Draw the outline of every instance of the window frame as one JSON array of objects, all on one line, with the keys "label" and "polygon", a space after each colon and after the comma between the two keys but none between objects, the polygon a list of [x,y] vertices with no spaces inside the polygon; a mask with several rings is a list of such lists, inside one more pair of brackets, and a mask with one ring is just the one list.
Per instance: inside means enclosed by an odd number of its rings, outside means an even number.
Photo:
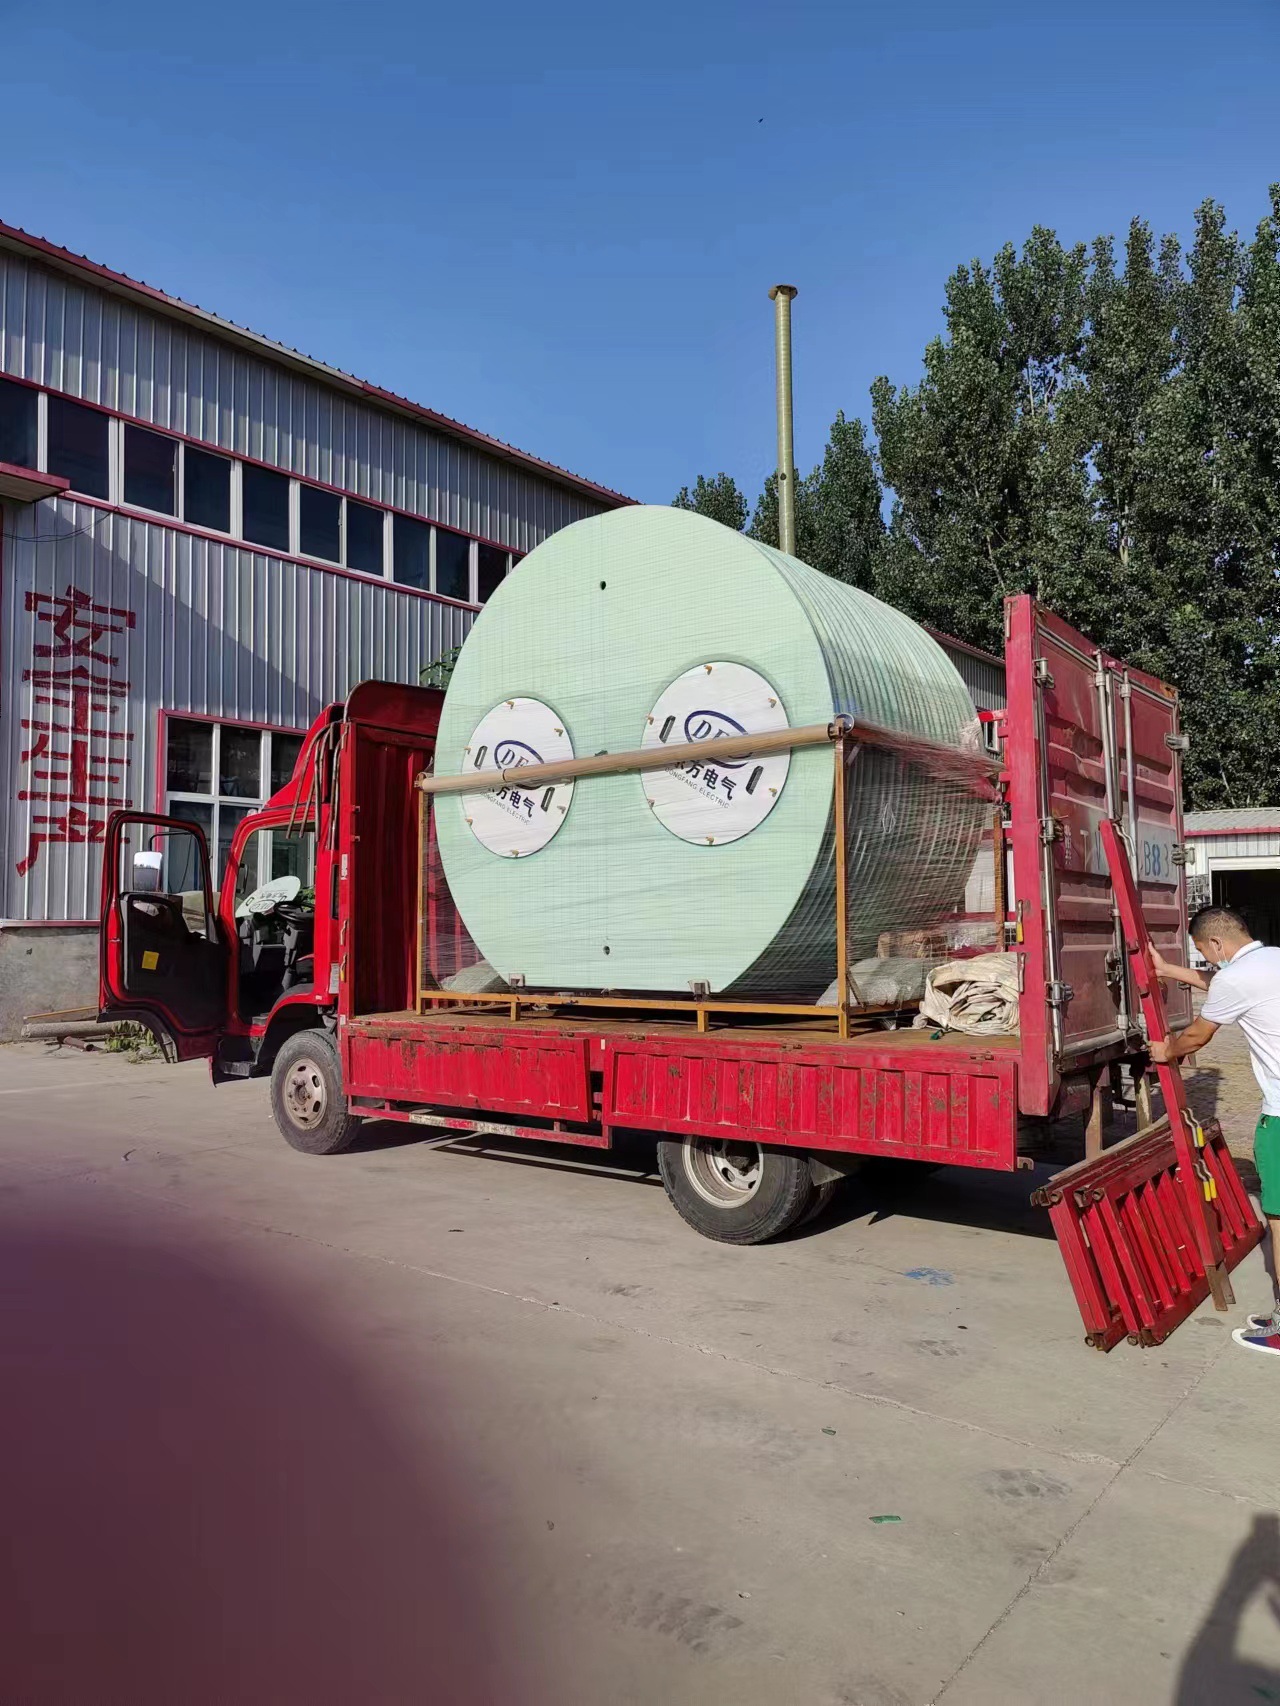
[{"label": "window frame", "polygon": [[[203,444],[189,446],[183,439],[177,439],[180,448],[179,489],[179,519],[189,526],[198,527],[203,531],[222,537],[235,539],[236,507],[236,470],[238,459],[220,448]],[[186,482],[188,449],[195,449],[198,453],[226,462],[228,466],[228,528],[225,532],[206,523],[189,522],[186,515]]]},{"label": "window frame", "polygon": [[472,594],[471,603],[483,608],[487,600],[483,600],[480,595],[480,553],[485,550],[493,550],[504,554],[506,560],[502,573],[493,589],[495,594],[502,582],[513,572],[516,555],[511,548],[489,541],[474,540],[472,585],[471,590]]},{"label": "window frame", "polygon": [[88,414],[102,417],[106,425],[106,495],[88,491],[70,481],[70,476],[59,474],[59,478],[69,479],[68,496],[74,499],[77,495],[120,508],[119,448],[122,437],[120,418],[93,404],[67,393],[42,391],[43,407],[37,404],[38,450],[41,461],[39,472],[49,473],[49,404],[52,399],[61,405],[83,410]]},{"label": "window frame", "polygon": [[[294,536],[297,546],[295,554],[309,562],[314,562],[330,566],[347,567],[345,559],[347,543],[346,532],[347,495],[339,490],[315,482],[293,477],[291,483],[294,489],[293,503],[296,510],[297,527]],[[303,496],[305,491],[315,491],[338,502],[338,555],[331,558],[303,549],[301,529]]]},{"label": "window frame", "polygon": [[35,431],[34,462],[14,465],[28,467],[36,471],[45,471],[42,459],[42,419],[46,418],[44,400],[46,394],[41,390],[21,382],[14,376],[0,369],[0,378],[12,385],[17,392],[31,396],[34,401]]},{"label": "window frame", "polygon": [[[184,504],[185,448],[181,439],[153,426],[130,420],[121,420],[119,424],[118,441],[119,460],[118,485],[122,507],[150,515],[156,515],[168,520],[182,520]],[[126,498],[127,460],[126,448],[130,429],[164,439],[175,446],[174,469],[174,509],[170,511],[159,510]]]},{"label": "window frame", "polygon": [[[237,519],[234,497],[232,521],[239,520],[238,538],[258,554],[297,556],[298,517],[297,478],[285,470],[263,463],[237,459],[236,464],[239,468],[239,514]],[[255,476],[264,475],[285,481],[285,544],[281,546],[248,537],[244,530],[244,475],[247,468],[252,470]]]},{"label": "window frame", "polygon": [[[51,398],[106,417],[108,497],[71,488],[67,495],[191,529],[244,546],[260,554],[289,557],[370,580],[381,580],[404,591],[427,595],[479,609],[479,552],[483,548],[506,552],[505,580],[526,553],[358,493],[304,478],[287,469],[236,453],[218,444],[194,439],[149,420],[117,413],[101,405],[45,385],[18,380],[32,390],[36,399],[37,472],[49,474],[49,411]],[[175,445],[174,510],[158,510],[124,499],[127,429],[133,427],[170,441]],[[287,545],[271,545],[247,538],[244,531],[244,470],[248,467],[287,481]],[[188,519],[186,501],[186,459],[189,448],[227,462],[229,482],[229,527],[225,530]],[[318,557],[301,549],[301,493],[303,486],[329,493],[339,500],[339,558]],[[349,563],[348,506],[352,501],[382,517],[382,567],[378,572]],[[427,528],[427,584],[420,588],[396,579],[394,537],[397,517]],[[442,591],[438,584],[438,534],[442,532],[461,538],[467,543],[467,586],[465,595]]]},{"label": "window frame", "polygon": [[[305,741],[306,729],[210,716],[178,710],[161,709],[161,735],[158,744],[158,791],[160,815],[173,816],[173,804],[193,804],[211,807],[209,843],[214,888],[220,896],[225,876],[225,860],[219,857],[224,806],[237,811],[236,827],[244,817],[262,811],[272,796],[270,789],[273,736],[284,735]],[[191,722],[211,728],[210,793],[189,790],[168,788],[170,725],[176,722]],[[220,792],[221,770],[221,737],[223,728],[253,731],[259,735],[259,795],[255,797],[224,795]],[[259,880],[255,888],[271,878],[261,873],[269,858],[262,852],[272,844],[265,840],[259,850]],[[227,839],[228,857],[235,834],[235,828]]]}]

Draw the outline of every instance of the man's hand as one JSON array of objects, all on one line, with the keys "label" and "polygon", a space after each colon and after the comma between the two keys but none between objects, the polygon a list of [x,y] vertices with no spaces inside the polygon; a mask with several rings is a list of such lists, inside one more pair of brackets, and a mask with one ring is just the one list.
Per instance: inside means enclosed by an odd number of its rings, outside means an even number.
[{"label": "man's hand", "polygon": [[1194,989],[1205,991],[1208,987],[1208,981],[1203,974],[1179,963],[1167,961],[1153,945],[1150,950],[1152,966],[1158,979],[1183,984]]},{"label": "man's hand", "polygon": [[1148,1050],[1151,1060],[1158,1064],[1169,1064],[1174,1063],[1192,1054],[1209,1042],[1216,1033],[1218,1025],[1199,1016],[1188,1027],[1161,1040],[1151,1039],[1148,1044]]}]

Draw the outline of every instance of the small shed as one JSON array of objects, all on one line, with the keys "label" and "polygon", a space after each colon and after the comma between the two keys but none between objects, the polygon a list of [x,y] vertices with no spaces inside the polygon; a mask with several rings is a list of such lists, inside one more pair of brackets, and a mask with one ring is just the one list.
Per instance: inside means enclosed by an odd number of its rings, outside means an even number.
[{"label": "small shed", "polygon": [[1266,942],[1280,943],[1280,806],[1188,812],[1185,817],[1188,898],[1189,910],[1211,903],[1229,906],[1243,913],[1254,934]]}]

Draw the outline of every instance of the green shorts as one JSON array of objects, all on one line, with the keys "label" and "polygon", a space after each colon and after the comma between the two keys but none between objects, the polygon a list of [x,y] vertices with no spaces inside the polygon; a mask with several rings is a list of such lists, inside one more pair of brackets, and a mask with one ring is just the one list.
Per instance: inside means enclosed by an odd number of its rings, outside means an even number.
[{"label": "green shorts", "polygon": [[1254,1159],[1261,1186],[1261,1204],[1264,1215],[1280,1219],[1280,1117],[1262,1115],[1257,1124],[1254,1137]]}]

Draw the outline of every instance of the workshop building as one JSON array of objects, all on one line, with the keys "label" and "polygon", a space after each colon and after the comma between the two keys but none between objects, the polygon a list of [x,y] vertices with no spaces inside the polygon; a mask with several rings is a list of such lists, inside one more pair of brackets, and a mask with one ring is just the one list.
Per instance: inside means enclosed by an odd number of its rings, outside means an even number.
[{"label": "workshop building", "polygon": [[480,607],[516,561],[557,528],[630,500],[529,454],[20,231],[0,224],[0,821],[0,1038],[15,1035],[25,1014],[94,1003],[101,844],[109,811],[125,804],[199,821],[220,869],[236,826],[289,776],[305,730],[319,710],[370,676],[410,683],[462,641]]},{"label": "workshop building", "polygon": [[1189,910],[1211,903],[1232,907],[1244,915],[1255,935],[1270,944],[1280,944],[1280,806],[1188,812],[1185,818]]}]

